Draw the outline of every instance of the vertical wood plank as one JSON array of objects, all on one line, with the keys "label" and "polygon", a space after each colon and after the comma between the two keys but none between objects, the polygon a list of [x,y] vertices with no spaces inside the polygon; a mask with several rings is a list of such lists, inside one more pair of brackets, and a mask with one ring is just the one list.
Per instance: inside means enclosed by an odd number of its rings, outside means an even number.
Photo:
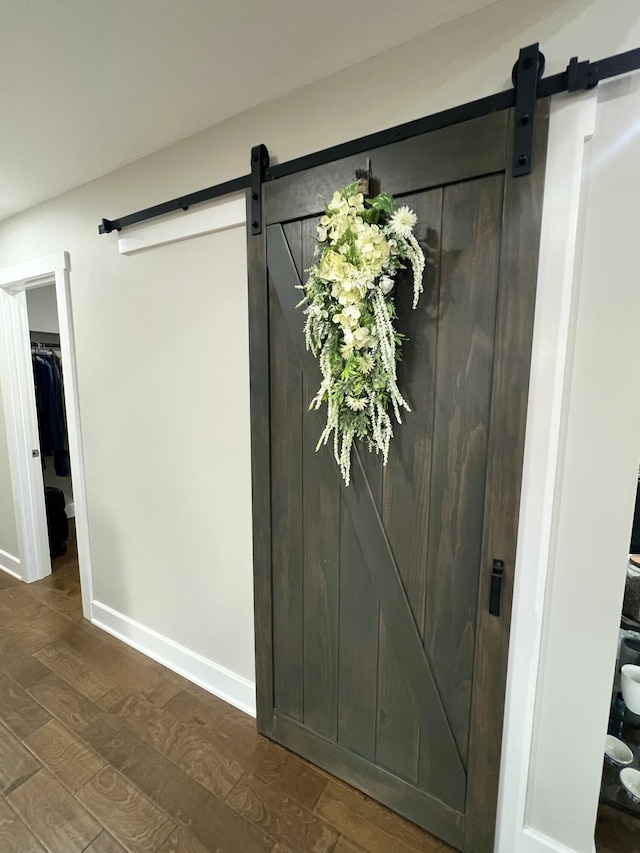
[{"label": "vertical wood plank", "polygon": [[413,290],[411,272],[407,270],[396,277],[395,300],[398,317],[396,325],[407,338],[402,347],[403,359],[398,365],[398,384],[412,411],[403,413],[403,424],[395,426],[388,463],[384,470],[383,519],[391,547],[419,628],[423,632],[427,558],[427,538],[434,413],[436,350],[438,331],[440,252],[440,240],[443,190],[439,188],[428,192],[402,198],[401,202],[412,208],[418,217],[416,236],[422,246],[427,262],[423,279],[424,290],[416,310],[412,308]]},{"label": "vertical wood plank", "polygon": [[[417,239],[421,242],[427,263],[423,280],[424,291],[416,310],[412,308],[413,291],[410,271],[397,277],[395,301],[398,317],[397,326],[408,337],[403,346],[403,359],[398,366],[399,387],[413,411],[403,414],[403,424],[396,426],[387,465],[383,472],[382,518],[419,630],[423,631],[427,553],[427,530],[433,425],[433,406],[439,294],[439,267],[442,190],[438,189],[401,199],[418,215]],[[377,758],[382,765],[411,781],[417,781],[417,757],[420,732],[415,706],[396,656],[403,651],[391,649],[383,618],[380,627]]]},{"label": "vertical wood plank", "polygon": [[[331,740],[337,740],[338,664],[340,541],[340,487],[334,473],[330,447],[315,449],[324,424],[323,412],[308,412],[303,420],[303,518],[304,540],[304,723]],[[313,248],[318,218],[304,221],[302,227],[302,248],[303,268],[308,268],[313,263]],[[303,378],[303,405],[306,409],[321,383],[321,373],[316,366],[316,372]],[[300,333],[302,337],[303,318],[301,312]]]},{"label": "vertical wood plank", "polygon": [[[548,131],[549,101],[537,101],[534,137],[533,167],[530,176],[514,179],[506,173],[494,378],[491,411],[491,432],[488,453],[486,503],[477,620],[478,640],[475,650],[465,848],[469,850],[492,850],[494,841],[513,584],[529,383]],[[505,581],[503,585],[500,618],[490,615],[487,609],[493,558],[505,560]],[[510,149],[506,162],[512,162]],[[506,138],[513,140],[512,130]]]},{"label": "vertical wood plank", "polygon": [[496,175],[446,187],[443,204],[441,295],[449,304],[442,308],[438,340],[438,357],[429,532],[429,574],[426,603],[425,643],[447,713],[465,765],[467,758],[479,568],[481,550],[487,446],[494,352],[495,319],[499,265],[503,175]]},{"label": "vertical wood plank", "polygon": [[347,507],[343,501],[341,510],[339,664],[338,742],[371,761],[375,760],[378,652],[378,633],[379,603],[373,588],[359,542]]},{"label": "vertical wood plank", "polygon": [[[272,597],[271,574],[270,400],[269,389],[269,332],[266,247],[266,233],[254,237],[247,228],[248,297],[249,317],[252,497],[256,674],[257,727],[260,732],[268,735],[272,728],[273,719]],[[247,223],[251,223],[251,198],[247,192]]]},{"label": "vertical wood plank", "polygon": [[[274,699],[276,709],[299,721],[303,720],[303,604],[302,443],[302,420],[305,407],[302,398],[302,377],[298,360],[289,340],[288,330],[271,283],[269,289],[270,339],[270,354],[272,493],[272,560],[274,679]],[[300,269],[302,260],[300,223],[290,223],[284,230],[296,265]]]},{"label": "vertical wood plank", "polygon": [[413,698],[407,687],[404,676],[393,646],[388,635],[382,611],[379,622],[379,662],[377,708],[376,753],[376,762],[414,785],[417,781],[419,734],[419,727]]}]

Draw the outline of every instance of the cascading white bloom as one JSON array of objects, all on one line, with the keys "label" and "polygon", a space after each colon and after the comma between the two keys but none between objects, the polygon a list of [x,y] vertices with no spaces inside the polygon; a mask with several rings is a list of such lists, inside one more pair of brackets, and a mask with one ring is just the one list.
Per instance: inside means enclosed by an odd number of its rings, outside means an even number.
[{"label": "cascading white bloom", "polygon": [[316,409],[327,402],[327,421],[317,445],[317,451],[333,436],[333,451],[346,485],[350,482],[351,450],[356,437],[364,440],[369,449],[381,453],[386,465],[393,429],[388,407],[392,408],[397,421],[401,422],[400,409],[411,410],[397,386],[396,367],[400,343],[393,324],[395,313],[392,293],[396,290],[397,271],[408,265],[413,273],[413,308],[418,304],[425,264],[423,252],[413,233],[418,217],[406,206],[395,208],[391,196],[384,194],[366,200],[354,184],[334,194],[317,226],[316,262],[304,287],[306,307],[305,344],[318,358],[323,379],[310,407]]}]

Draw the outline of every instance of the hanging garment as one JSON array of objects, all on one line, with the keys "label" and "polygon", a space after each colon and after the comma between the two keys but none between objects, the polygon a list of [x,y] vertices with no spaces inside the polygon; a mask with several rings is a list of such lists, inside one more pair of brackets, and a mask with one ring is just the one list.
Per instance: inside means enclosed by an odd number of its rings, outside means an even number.
[{"label": "hanging garment", "polygon": [[43,467],[47,457],[53,456],[54,469],[58,476],[70,476],[67,429],[65,416],[64,395],[61,364],[58,357],[52,351],[36,351],[32,357],[34,379],[36,394],[36,402]]}]

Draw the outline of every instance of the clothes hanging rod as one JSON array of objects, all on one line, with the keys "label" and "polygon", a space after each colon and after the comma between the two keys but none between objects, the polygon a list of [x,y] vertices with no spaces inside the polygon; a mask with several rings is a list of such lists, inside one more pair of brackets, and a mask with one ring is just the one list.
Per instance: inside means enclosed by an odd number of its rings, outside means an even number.
[{"label": "clothes hanging rod", "polygon": [[[517,101],[517,92],[514,88],[380,131],[285,162],[267,167],[264,171],[264,181],[267,182],[342,158],[352,156],[386,145],[492,113],[514,107]],[[632,50],[592,62],[572,57],[565,71],[538,80],[535,98],[539,99],[562,93],[594,88],[601,81],[640,69],[640,47]],[[171,200],[113,220],[103,218],[98,227],[98,234],[107,234],[161,216],[237,192],[251,188],[251,173]]]}]

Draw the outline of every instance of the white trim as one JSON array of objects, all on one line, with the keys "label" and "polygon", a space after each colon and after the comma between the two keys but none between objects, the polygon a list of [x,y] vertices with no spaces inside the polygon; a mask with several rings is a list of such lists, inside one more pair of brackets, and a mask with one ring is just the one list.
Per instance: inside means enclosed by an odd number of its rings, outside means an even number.
[{"label": "white trim", "polygon": [[0,558],[7,559],[18,564],[19,565],[21,561],[19,557],[17,557],[2,549],[0,549]]},{"label": "white trim", "polygon": [[[41,461],[39,457],[32,457],[32,451],[39,449],[39,442],[35,403],[35,393],[31,363],[26,298],[22,289],[25,284],[10,278],[0,289],[0,326],[4,343],[4,356],[1,367],[7,439],[21,566],[20,579],[28,583],[41,579],[52,572],[49,552]],[[5,270],[0,270],[0,280],[4,279]]]},{"label": "white trim", "polygon": [[30,354],[28,317],[25,290],[48,283],[55,283],[59,325],[61,355],[65,380],[65,396],[71,469],[73,481],[79,565],[84,615],[89,619],[93,592],[85,482],[78,397],[77,375],[71,306],[69,274],[70,262],[66,251],[54,254],[0,270],[0,327],[4,341],[5,358],[0,359],[3,372],[3,387],[8,390],[4,402],[7,419],[7,433],[18,528],[19,546],[24,569],[19,578],[29,583],[51,573],[41,461],[31,456],[31,449],[38,447],[38,432]]},{"label": "white trim", "polygon": [[[519,853],[582,853],[572,848],[570,848],[563,844],[530,827],[525,827],[523,833],[523,839],[522,846],[518,848]],[[592,853],[596,853],[595,841],[592,849]]]},{"label": "white trim", "polygon": [[181,645],[169,638],[100,602],[93,600],[91,622],[134,648],[196,684],[226,702],[254,717],[256,716],[255,684],[197,653]]},{"label": "white trim", "polygon": [[199,207],[195,210],[162,220],[131,227],[127,230],[127,235],[118,239],[119,254],[131,254],[146,249],[232,228],[246,224],[246,203],[244,193],[226,197],[206,207]]},{"label": "white trim", "polygon": [[66,265],[61,275],[56,274],[56,292],[61,352],[64,374],[64,384],[70,461],[73,489],[73,505],[76,527],[76,535],[83,611],[85,618],[91,619],[91,603],[93,599],[93,580],[89,531],[88,509],[79,404],[78,384],[73,323],[71,309],[71,296],[68,257],[65,252]]},{"label": "white trim", "polygon": [[575,252],[578,233],[578,214],[586,140],[594,133],[596,102],[595,91],[576,96],[559,96],[552,100],[542,224],[542,229],[523,474],[506,698],[495,851],[499,853],[534,850],[567,850],[529,827],[526,837],[539,846],[526,848],[524,838],[528,787],[547,572],[552,543],[553,523],[566,376],[566,365],[571,342]]},{"label": "white trim", "polygon": [[[0,561],[0,570],[5,573],[13,577],[18,580],[22,581],[23,579],[20,574],[6,566]],[[17,560],[15,558],[5,552],[0,551],[0,555],[1,555],[12,560]],[[16,561],[19,563],[20,561]]]},{"label": "white trim", "polygon": [[0,270],[0,286],[5,286],[9,284],[14,284],[18,285],[27,283],[31,280],[51,276],[68,268],[68,254],[63,252],[53,254],[6,268]]}]

